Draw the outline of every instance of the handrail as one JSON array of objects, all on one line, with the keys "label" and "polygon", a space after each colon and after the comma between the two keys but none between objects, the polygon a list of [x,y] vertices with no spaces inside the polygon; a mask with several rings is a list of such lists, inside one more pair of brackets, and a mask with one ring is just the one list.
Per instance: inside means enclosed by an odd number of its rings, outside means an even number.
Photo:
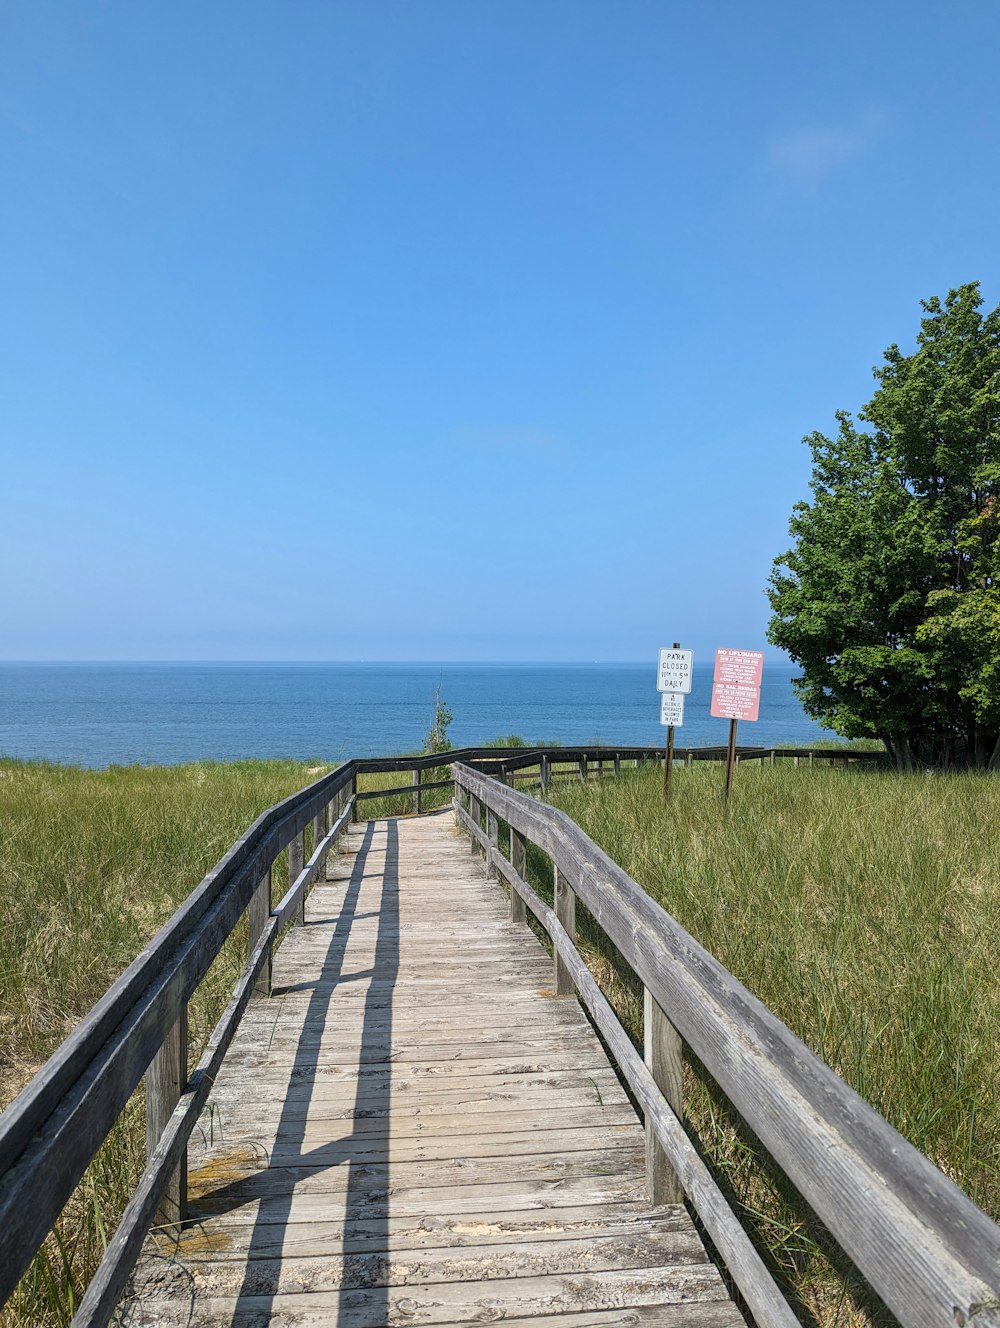
[{"label": "handrail", "polygon": [[[517,748],[475,747],[411,757],[353,759],[262,813],[225,854],[0,1117],[0,1306],[6,1301],[145,1073],[152,1077],[147,1095],[148,1166],[116,1237],[73,1322],[104,1324],[110,1286],[122,1281],[123,1249],[133,1250],[137,1233],[153,1212],[182,1214],[184,1147],[214,1073],[215,1059],[188,1074],[183,1033],[187,1002],[244,913],[250,911],[250,953],[229,1008],[208,1043],[214,1057],[221,1060],[251,991],[269,980],[271,951],[283,924],[300,915],[307,890],[362,798],[412,793],[418,810],[421,792],[445,787],[451,780],[421,783],[421,771],[445,767],[469,769],[469,763],[502,776],[537,765],[544,790],[554,766],[570,764],[585,778],[592,762],[642,761],[663,759],[663,748],[637,745]],[[412,788],[357,791],[358,775],[414,771]],[[270,872],[276,856],[289,848],[289,890],[275,907],[271,907]],[[678,759],[718,759],[718,748],[676,749]],[[826,749],[817,756],[878,758],[878,754]],[[304,862],[304,831],[313,822],[314,854]],[[787,749],[787,755],[806,755],[805,749]]]},{"label": "handrail", "polygon": [[[453,767],[458,817],[483,848],[491,871],[499,871],[549,930],[564,965],[571,960],[573,899],[578,897],[645,986],[647,996],[689,1046],[775,1160],[882,1299],[904,1324],[922,1328],[950,1324],[1000,1325],[1000,1228],[930,1161],[899,1134],[655,902],[564,813],[460,763]],[[523,864],[525,843],[530,841],[550,856],[556,873],[556,912],[564,930],[561,936],[514,864],[498,853],[498,821],[508,824]],[[729,1269],[762,1326],[782,1322],[765,1305],[757,1279]],[[689,1187],[688,1194],[720,1249],[718,1213],[699,1206],[699,1194]],[[651,1123],[661,1147],[670,1155],[672,1144],[662,1119],[662,1104]],[[624,1061],[621,1066],[641,1101],[643,1096]],[[480,807],[488,814],[485,835],[479,821]]]},{"label": "handrail", "polygon": [[[280,851],[301,839],[305,826],[352,786],[356,777],[350,762],[262,813],[222,858],[0,1117],[0,1305],[7,1299],[141,1079],[182,1016],[187,1001],[227,939]],[[165,1191],[170,1175],[162,1176]]]}]

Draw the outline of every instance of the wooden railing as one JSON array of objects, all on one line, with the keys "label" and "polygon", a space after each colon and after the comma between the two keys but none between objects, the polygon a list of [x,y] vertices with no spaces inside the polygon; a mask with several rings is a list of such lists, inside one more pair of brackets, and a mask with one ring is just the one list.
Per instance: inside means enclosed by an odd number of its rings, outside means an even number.
[{"label": "wooden railing", "polygon": [[[0,1305],[5,1303],[145,1075],[148,1165],[73,1319],[74,1328],[107,1324],[152,1222],[169,1227],[184,1220],[186,1145],[252,994],[270,988],[271,955],[284,927],[303,918],[307,891],[363,801],[403,795],[418,812],[426,793],[451,786],[451,779],[422,783],[423,772],[451,765],[463,797],[475,795],[494,817],[502,813],[519,834],[550,848],[561,814],[503,786],[521,774],[545,787],[563,771],[578,779],[662,758],[660,747],[587,747],[522,749],[471,748],[420,757],[352,760],[262,814],[229,850],[0,1117]],[[195,1069],[189,1072],[186,1021],[187,1003],[244,914],[248,920],[248,955],[240,977]],[[497,855],[495,835],[489,852],[519,893],[551,925],[564,972],[558,981],[588,993],[587,978],[568,939],[569,894],[558,895],[562,932],[523,880],[523,857],[507,865]],[[594,911],[598,904],[579,867],[559,847],[559,871]],[[409,772],[408,785],[358,791],[358,775]],[[284,895],[272,906],[272,868],[277,856],[288,849],[288,884]],[[644,961],[636,970],[650,977],[649,989],[670,1008],[672,996]],[[679,761],[718,760],[724,749],[677,749]],[[693,1153],[681,1156],[671,1144],[677,1174],[693,1175],[699,1165]],[[653,1120],[669,1120],[659,1095],[646,1106]],[[634,946],[620,941],[621,923],[607,928],[631,963]],[[777,749],[778,756],[805,757],[806,751]],[[735,1267],[752,1252],[731,1252]],[[851,759],[878,759],[878,753],[851,754]],[[685,1032],[697,1050],[705,1038]],[[816,753],[844,760],[841,749]],[[311,826],[311,852],[306,859],[306,828]],[[654,1056],[670,1043],[665,1030]],[[577,846],[590,843],[574,826]],[[618,871],[633,892],[643,893]],[[468,810],[459,813],[471,829]]]},{"label": "wooden railing", "polygon": [[[760,1328],[789,1328],[797,1321],[684,1130],[681,1069],[685,1043],[878,1295],[905,1326],[1000,1326],[1000,1229],[953,1183],[918,1152],[668,915],[564,813],[459,762],[454,767],[456,817],[485,856],[489,874],[502,876],[510,887],[511,917],[522,922],[529,908],[552,940],[555,994],[578,992],[646,1116],[648,1178],[653,1202],[677,1200],[682,1189],[701,1219]],[[644,1057],[640,1057],[575,947],[575,905],[578,898],[644,986]],[[549,856],[554,874],[554,909],[545,904],[526,879],[526,850],[530,843]],[[510,858],[499,852],[500,825],[508,826]]]}]

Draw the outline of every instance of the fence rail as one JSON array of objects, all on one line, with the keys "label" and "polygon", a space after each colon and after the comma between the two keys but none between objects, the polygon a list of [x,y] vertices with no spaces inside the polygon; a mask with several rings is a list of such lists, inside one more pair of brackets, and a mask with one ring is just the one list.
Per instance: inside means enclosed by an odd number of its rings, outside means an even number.
[{"label": "fence rail", "polygon": [[[510,888],[514,919],[529,908],[549,934],[555,952],[555,993],[575,985],[646,1114],[650,1178],[654,1201],[676,1183],[687,1193],[761,1328],[796,1321],[683,1131],[680,1092],[681,1046],[689,1046],[772,1157],[893,1313],[906,1325],[1000,1325],[1000,1229],[966,1195],[899,1134],[667,914],[564,813],[461,763],[454,767],[456,816],[485,856],[490,874],[503,876]],[[645,991],[645,1059],[641,1061],[580,957],[575,944],[575,902],[578,898],[640,979]],[[526,845],[533,844],[552,860],[555,909],[544,904],[525,878]],[[499,851],[499,824],[509,827],[511,858]],[[661,1174],[665,1158],[674,1176]]]},{"label": "fence rail", "polygon": [[[807,1051],[672,922],[562,814],[507,786],[519,775],[546,787],[564,770],[577,779],[663,758],[659,747],[472,748],[417,756],[351,760],[262,814],[229,850],[0,1117],[0,1306],[6,1301],[137,1087],[146,1076],[148,1165],[74,1318],[74,1328],[107,1324],[150,1224],[173,1225],[184,1219],[186,1143],[252,993],[270,987],[271,954],[284,927],[303,918],[307,891],[362,802],[375,798],[409,796],[419,812],[424,794],[456,785],[461,798],[475,796],[494,820],[492,838],[487,827],[487,858],[549,927],[562,965],[560,983],[577,987],[600,1023],[610,1018],[571,944],[572,900],[577,892],[671,1018],[654,1013],[648,1022],[664,1032],[651,1054],[663,1061],[675,1025],[723,1086],[731,1082],[726,1067],[747,1065],[748,1085],[757,1085],[761,1066],[743,1048],[747,1038],[762,1038],[783,1067]],[[954,1306],[967,1304],[973,1267],[979,1269],[996,1228],[955,1189],[940,1191],[941,1175],[920,1156],[913,1191],[899,1189],[891,1218],[913,1225],[906,1203],[936,1232],[945,1217],[956,1222],[962,1243],[972,1242],[978,1262],[967,1267],[954,1251]],[[186,1011],[188,1001],[243,915],[248,917],[248,956],[230,1000],[193,1072],[187,1064]],[[675,1137],[677,1125],[660,1095],[654,1097],[623,1043],[619,1049],[638,1099],[661,1129],[660,1143],[707,1213],[717,1208],[695,1155]],[[906,1144],[852,1094],[828,1070],[810,1085],[809,1111],[834,1102],[862,1122],[851,1130],[874,1132],[878,1157]],[[565,885],[551,917],[524,880],[524,844],[529,839],[551,854]],[[924,1288],[931,1268],[936,1310],[941,1307],[938,1246],[924,1242],[925,1267],[912,1269],[909,1252],[895,1275]],[[407,772],[411,784],[358,791],[358,776]],[[884,1204],[874,1225],[861,1222],[866,1238],[895,1252]],[[272,905],[272,869],[277,856],[288,850],[288,887],[281,900]],[[813,758],[880,762],[882,755],[833,749],[812,749]],[[495,817],[508,821],[515,841],[512,862],[499,857]],[[675,757],[686,763],[724,758],[725,748],[677,749]],[[808,1164],[826,1177],[825,1151],[830,1142],[818,1127]],[[738,1234],[718,1243],[740,1268],[751,1256]],[[690,970],[682,984],[664,957],[669,951]],[[451,766],[452,778],[423,782],[423,772]],[[774,757],[809,757],[808,749],[776,749]],[[738,1108],[751,1089],[737,1081],[732,1096]],[[806,1084],[789,1071],[789,1094],[804,1092]],[[666,924],[671,944],[665,950],[655,931]],[[774,1098],[774,1084],[761,1083],[762,1101]],[[770,1139],[776,1127],[761,1119],[762,1138]],[[702,990],[692,983],[704,972],[713,978]],[[987,1309],[976,1324],[1000,1324]],[[886,1173],[874,1168],[871,1183],[881,1185]],[[757,759],[762,749],[746,748],[740,756]],[[748,1109],[745,1116],[755,1129],[759,1111]],[[940,1195],[947,1200],[931,1222]],[[469,811],[458,810],[471,832]],[[313,850],[306,859],[307,826]],[[809,1133],[800,1112],[797,1129]],[[779,1135],[787,1112],[776,1117]]]}]

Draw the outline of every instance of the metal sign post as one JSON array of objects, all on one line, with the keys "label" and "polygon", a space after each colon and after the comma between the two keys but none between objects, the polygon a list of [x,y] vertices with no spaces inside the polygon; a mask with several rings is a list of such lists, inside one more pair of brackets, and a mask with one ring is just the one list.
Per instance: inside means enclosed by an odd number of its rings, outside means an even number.
[{"label": "metal sign post", "polygon": [[724,805],[728,805],[734,774],[738,720],[734,717],[730,722],[724,792]]},{"label": "metal sign post", "polygon": [[730,724],[724,791],[724,804],[728,805],[735,769],[737,725],[739,720],[754,721],[758,720],[763,662],[763,652],[734,649],[718,649],[716,656],[712,695],[711,712],[712,717],[729,718]]},{"label": "metal sign post", "polygon": [[657,675],[657,688],[661,693],[661,709],[660,722],[667,726],[664,768],[664,803],[670,800],[675,727],[681,726],[683,722],[684,696],[690,693],[693,669],[693,652],[680,649],[680,643],[676,641],[671,649],[661,649],[659,653]]},{"label": "metal sign post", "polygon": [[667,727],[664,774],[664,799],[669,802],[671,786],[675,728],[682,726],[684,713],[684,694],[661,693],[661,701],[660,722]]}]

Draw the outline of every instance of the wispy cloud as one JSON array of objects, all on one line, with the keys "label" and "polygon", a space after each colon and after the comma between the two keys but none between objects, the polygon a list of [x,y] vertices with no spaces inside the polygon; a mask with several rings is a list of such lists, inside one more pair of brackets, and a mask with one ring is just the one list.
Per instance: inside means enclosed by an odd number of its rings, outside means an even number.
[{"label": "wispy cloud", "polygon": [[772,139],[767,148],[768,163],[776,178],[787,187],[806,193],[815,193],[828,178],[872,149],[884,135],[887,127],[886,117],[882,112],[870,111],[849,126],[821,125],[806,126]]},{"label": "wispy cloud", "polygon": [[498,425],[459,428],[454,434],[455,441],[461,446],[487,451],[533,453],[537,455],[555,455],[565,450],[566,442],[561,436],[539,428],[528,426]]}]

